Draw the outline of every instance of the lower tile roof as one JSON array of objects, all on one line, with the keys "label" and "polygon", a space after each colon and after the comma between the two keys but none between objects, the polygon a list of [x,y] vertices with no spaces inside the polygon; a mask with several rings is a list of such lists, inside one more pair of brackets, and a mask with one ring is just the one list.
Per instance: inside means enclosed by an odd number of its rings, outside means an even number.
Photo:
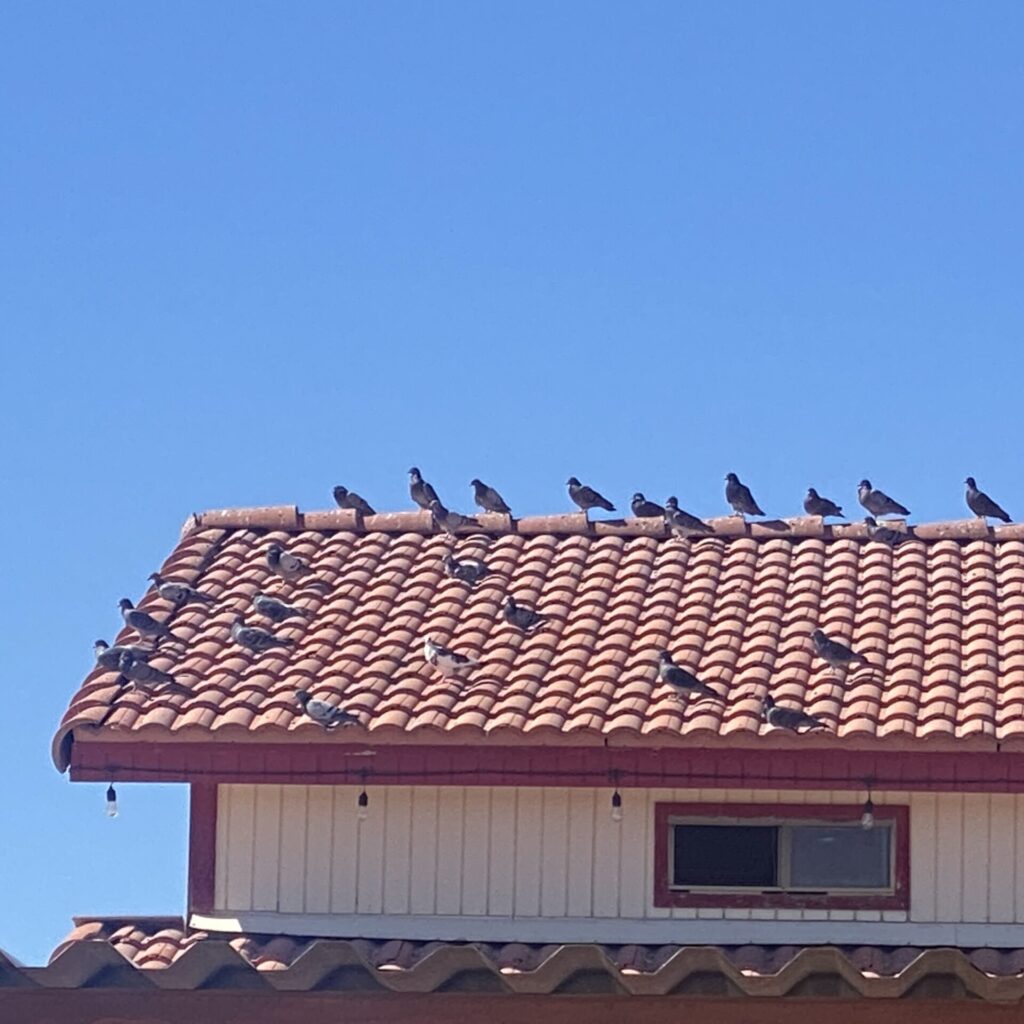
[{"label": "lower tile roof", "polygon": [[[761,699],[769,690],[780,703],[820,715],[827,730],[792,742],[852,746],[881,743],[897,749],[925,741],[986,749],[1024,737],[1024,525],[989,528],[980,520],[919,525],[895,548],[867,539],[862,525],[826,526],[816,517],[753,525],[734,518],[711,521],[716,534],[689,540],[668,536],[657,519],[588,523],[582,514],[519,520],[488,514],[453,537],[435,530],[429,513],[300,512],[292,507],[214,511],[193,517],[159,572],[205,591],[215,603],[174,608],[151,590],[139,605],[171,626],[184,646],[162,644],[153,665],[176,676],[175,687],[125,688],[117,672],[93,669],[75,693],[54,740],[54,760],[65,769],[72,740],[104,738],[150,742],[266,741],[408,743],[550,742],[571,736],[575,743],[752,744],[771,729],[759,719]],[[726,697],[725,701],[682,699],[656,680],[656,654],[663,648]],[[464,688],[435,674],[422,657],[427,635],[480,661]],[[239,613],[293,641],[293,646],[256,655],[231,640],[230,624]],[[816,656],[808,636],[815,627],[865,653],[871,662],[837,673]],[[345,707],[361,724],[326,732],[296,706],[298,687]],[[291,584],[271,573],[264,555],[272,541],[310,562],[316,579]],[[298,605],[309,615],[277,626],[256,616],[250,600],[261,590]],[[525,635],[499,614],[506,594],[548,616],[547,627]],[[443,555],[484,559],[492,572],[473,588],[444,574]],[[137,640],[125,629],[118,640]]]},{"label": "lower tile roof", "polygon": [[[910,947],[610,945],[467,944],[440,942],[345,940],[245,934],[230,936],[188,930],[181,918],[75,918],[75,928],[55,950],[46,968],[24,969],[36,984],[86,987],[103,975],[104,984],[153,984],[161,988],[252,987],[246,976],[257,976],[281,990],[341,989],[407,992],[464,991],[547,994],[585,993],[779,996],[800,995],[897,998],[970,996],[995,1001],[1018,1001],[1024,998],[1024,950],[925,948]],[[0,957],[0,984],[20,967]],[[122,969],[137,968],[134,982]]]}]

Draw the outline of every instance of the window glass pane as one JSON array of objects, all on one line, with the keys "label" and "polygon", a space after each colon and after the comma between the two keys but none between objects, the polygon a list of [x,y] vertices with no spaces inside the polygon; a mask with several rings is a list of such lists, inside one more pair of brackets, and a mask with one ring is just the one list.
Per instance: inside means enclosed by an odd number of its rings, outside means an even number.
[{"label": "window glass pane", "polygon": [[777,885],[777,846],[778,828],[774,826],[746,826],[674,825],[673,830],[673,873],[672,884],[677,886],[772,887]]},{"label": "window glass pane", "polygon": [[851,826],[791,826],[788,830],[790,838],[790,886],[796,888],[890,888],[890,858],[891,826],[880,824],[868,831],[856,824]]}]

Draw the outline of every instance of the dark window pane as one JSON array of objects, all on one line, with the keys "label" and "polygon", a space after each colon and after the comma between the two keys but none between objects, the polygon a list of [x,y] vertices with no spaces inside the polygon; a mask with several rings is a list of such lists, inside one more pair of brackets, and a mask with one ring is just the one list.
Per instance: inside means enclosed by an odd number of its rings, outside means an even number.
[{"label": "dark window pane", "polygon": [[843,888],[888,888],[890,884],[890,854],[891,828],[882,824],[866,831],[857,824],[852,826],[791,826],[790,831],[790,886],[798,888],[832,889]]},{"label": "dark window pane", "polygon": [[748,826],[674,825],[673,830],[673,871],[672,884],[676,886],[708,886],[769,888],[777,885],[777,845],[778,829],[774,826]]}]

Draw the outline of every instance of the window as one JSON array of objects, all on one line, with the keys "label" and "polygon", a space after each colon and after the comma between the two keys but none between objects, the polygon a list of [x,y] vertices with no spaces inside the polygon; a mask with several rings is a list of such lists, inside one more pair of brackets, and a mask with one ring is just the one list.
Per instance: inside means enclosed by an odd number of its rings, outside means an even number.
[{"label": "window", "polygon": [[907,808],[903,807],[876,807],[874,828],[865,831],[860,825],[861,805],[687,805],[657,804],[656,809],[655,906],[664,906],[904,909],[909,905]]}]

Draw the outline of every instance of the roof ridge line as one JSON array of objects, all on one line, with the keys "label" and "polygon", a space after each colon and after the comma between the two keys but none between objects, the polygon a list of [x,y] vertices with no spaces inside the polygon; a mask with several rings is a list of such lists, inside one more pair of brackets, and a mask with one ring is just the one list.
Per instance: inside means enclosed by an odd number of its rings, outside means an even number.
[{"label": "roof ridge line", "polygon": [[[294,505],[215,509],[192,514],[182,526],[182,537],[209,528],[291,532],[412,533],[427,535],[441,533],[428,510],[403,510],[364,516],[354,510],[340,509],[301,511]],[[473,517],[475,523],[456,529],[457,535],[568,535],[668,538],[670,534],[663,520],[634,518],[591,520],[582,512],[521,517],[517,519],[505,514],[484,513]],[[807,516],[751,522],[732,515],[703,520],[714,529],[714,535],[694,535],[694,540],[716,536],[723,539],[748,538],[756,540],[782,539],[869,540],[866,524],[859,522],[828,524],[821,517]],[[917,540],[987,540],[995,542],[1024,539],[1024,522],[990,527],[983,519],[969,518],[908,525],[904,520],[888,520],[884,524]]]}]

